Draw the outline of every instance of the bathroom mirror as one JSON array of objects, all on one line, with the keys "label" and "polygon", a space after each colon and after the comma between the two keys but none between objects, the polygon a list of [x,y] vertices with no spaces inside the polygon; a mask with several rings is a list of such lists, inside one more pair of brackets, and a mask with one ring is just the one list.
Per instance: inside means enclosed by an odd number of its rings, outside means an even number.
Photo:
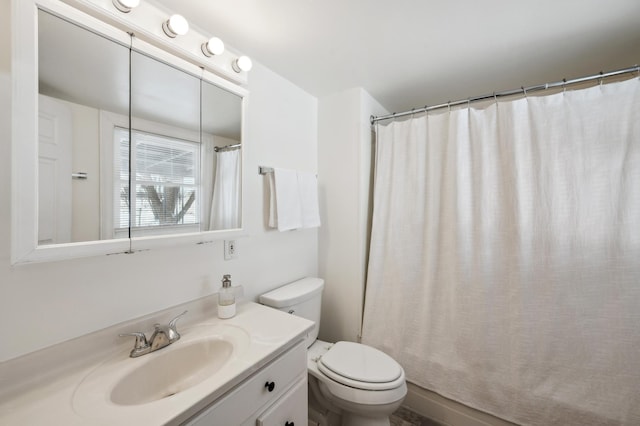
[{"label": "bathroom mirror", "polygon": [[[23,25],[16,25],[14,46],[25,72],[14,72],[14,91],[33,96],[16,96],[13,108],[13,142],[12,264],[132,251],[186,242],[201,243],[240,234],[242,224],[242,148],[247,144],[242,139],[242,120],[247,94],[245,90],[214,75],[196,64],[189,63],[67,5],[47,0],[19,2],[16,14]],[[230,167],[227,153],[236,153],[236,162]]]}]

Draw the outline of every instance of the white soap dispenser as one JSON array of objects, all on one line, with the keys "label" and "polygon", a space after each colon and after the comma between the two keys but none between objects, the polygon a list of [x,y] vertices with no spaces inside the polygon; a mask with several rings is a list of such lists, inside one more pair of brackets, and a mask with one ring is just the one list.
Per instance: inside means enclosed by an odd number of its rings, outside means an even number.
[{"label": "white soap dispenser", "polygon": [[231,275],[227,274],[223,276],[222,282],[222,286],[218,294],[218,300],[217,313],[219,318],[223,319],[227,319],[233,317],[236,313],[236,307],[234,291],[231,287]]}]

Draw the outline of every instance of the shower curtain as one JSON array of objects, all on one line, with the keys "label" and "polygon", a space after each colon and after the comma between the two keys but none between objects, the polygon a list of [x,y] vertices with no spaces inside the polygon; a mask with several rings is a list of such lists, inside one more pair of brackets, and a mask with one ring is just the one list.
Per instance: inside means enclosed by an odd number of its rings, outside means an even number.
[{"label": "shower curtain", "polygon": [[216,166],[211,209],[209,225],[211,230],[230,229],[240,228],[241,191],[240,178],[241,174],[240,149],[235,149],[231,150],[216,152]]},{"label": "shower curtain", "polygon": [[484,108],[468,108],[397,121],[377,129],[377,144],[373,220],[363,327],[363,342],[378,347],[400,361],[410,382],[462,403],[523,425],[640,425],[640,78],[545,96],[494,103]]}]

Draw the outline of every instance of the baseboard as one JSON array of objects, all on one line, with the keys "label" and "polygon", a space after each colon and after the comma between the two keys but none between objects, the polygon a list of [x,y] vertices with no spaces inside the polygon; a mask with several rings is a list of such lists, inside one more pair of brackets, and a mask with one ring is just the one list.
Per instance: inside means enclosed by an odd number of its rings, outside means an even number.
[{"label": "baseboard", "polygon": [[419,387],[408,382],[408,392],[403,404],[407,408],[422,416],[446,426],[518,426],[513,423],[504,420],[443,397],[431,391]]}]

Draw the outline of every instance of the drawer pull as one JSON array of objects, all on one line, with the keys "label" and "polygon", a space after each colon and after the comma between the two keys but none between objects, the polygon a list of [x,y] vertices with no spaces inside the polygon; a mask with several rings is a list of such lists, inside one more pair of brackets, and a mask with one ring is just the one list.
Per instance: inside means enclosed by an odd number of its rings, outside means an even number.
[{"label": "drawer pull", "polygon": [[275,387],[275,383],[273,382],[266,382],[265,384],[265,388],[267,388],[269,392],[271,392],[273,391]]},{"label": "drawer pull", "polygon": [[285,424],[285,426],[295,426],[294,423],[295,422],[291,422],[287,421]]}]

